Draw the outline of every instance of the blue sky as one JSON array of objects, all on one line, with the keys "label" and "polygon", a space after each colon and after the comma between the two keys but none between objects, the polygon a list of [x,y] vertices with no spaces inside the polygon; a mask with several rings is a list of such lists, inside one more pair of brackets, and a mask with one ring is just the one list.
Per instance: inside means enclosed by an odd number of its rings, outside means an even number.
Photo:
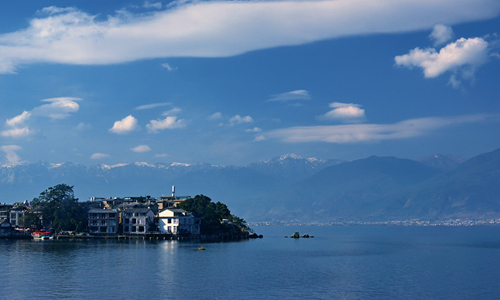
[{"label": "blue sky", "polygon": [[398,1],[394,0],[339,0],[329,1],[15,1],[0,3],[0,151],[2,165],[41,161],[56,163],[67,161],[89,165],[140,162],[172,162],[240,165],[289,153],[303,156],[352,160],[372,155],[418,158],[435,153],[449,153],[468,158],[500,147],[500,36],[500,2],[489,0]]}]

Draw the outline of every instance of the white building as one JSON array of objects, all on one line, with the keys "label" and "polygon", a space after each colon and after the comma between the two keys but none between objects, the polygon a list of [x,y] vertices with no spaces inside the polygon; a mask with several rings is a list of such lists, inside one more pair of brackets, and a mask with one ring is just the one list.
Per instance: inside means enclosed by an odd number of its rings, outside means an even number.
[{"label": "white building", "polygon": [[174,234],[181,234],[185,233],[196,234],[200,234],[200,219],[195,217],[193,214],[181,209],[169,208],[159,213],[158,220],[158,227],[159,231],[163,233]]},{"label": "white building", "polygon": [[132,208],[124,210],[122,213],[123,231],[124,234],[144,234],[147,232],[151,231],[151,228],[154,223],[154,214],[152,210],[147,208]]}]

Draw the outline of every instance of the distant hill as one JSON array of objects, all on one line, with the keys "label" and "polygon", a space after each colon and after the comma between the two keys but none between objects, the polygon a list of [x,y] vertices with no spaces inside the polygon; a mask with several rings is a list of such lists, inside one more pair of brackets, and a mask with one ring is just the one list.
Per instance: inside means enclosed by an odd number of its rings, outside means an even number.
[{"label": "distant hill", "polygon": [[[274,195],[267,202],[270,211],[265,218],[276,219],[292,219],[313,221],[314,220],[323,221],[343,219],[357,220],[364,219],[371,216],[379,209],[376,204],[377,200],[408,187],[419,184],[442,172],[437,169],[412,160],[389,157],[379,157],[373,156],[368,158],[339,164],[325,168],[309,178],[292,186],[287,190]],[[367,210],[370,206],[373,210]],[[253,218],[259,219],[259,215]]]},{"label": "distant hill", "polygon": [[85,201],[91,196],[102,197],[150,196],[157,197],[170,194],[171,186],[175,184],[178,196],[202,194],[227,204],[235,214],[251,221],[279,221],[326,222],[339,220],[358,221],[421,219],[429,220],[452,218],[487,218],[500,217],[500,149],[480,155],[461,163],[461,159],[448,155],[434,155],[417,161],[392,157],[370,157],[349,162],[302,157],[291,154],[253,163],[242,167],[199,164],[163,163],[159,164],[137,163],[130,164],[85,166],[68,162],[59,164],[52,164],[44,162],[0,167],[0,201],[9,203],[32,199],[48,187],[61,183],[74,185],[75,196]]},{"label": "distant hill", "polygon": [[404,207],[402,210],[404,216],[413,217],[424,217],[440,219],[460,217],[463,218],[485,218],[500,217],[500,149],[471,158],[454,169],[440,175],[436,176],[403,195],[406,200]]},{"label": "distant hill", "polygon": [[443,171],[448,171],[454,169],[458,166],[465,161],[465,159],[449,154],[444,155],[440,154],[435,154],[419,159],[416,160],[428,166],[433,167],[439,169]]},{"label": "distant hill", "polygon": [[305,179],[311,176],[320,170],[333,165],[336,165],[342,162],[341,160],[329,160],[314,158],[305,158],[292,154],[285,155],[268,160],[263,160],[248,165],[245,167],[258,172],[270,176],[277,179],[285,179],[289,181],[296,181]]}]

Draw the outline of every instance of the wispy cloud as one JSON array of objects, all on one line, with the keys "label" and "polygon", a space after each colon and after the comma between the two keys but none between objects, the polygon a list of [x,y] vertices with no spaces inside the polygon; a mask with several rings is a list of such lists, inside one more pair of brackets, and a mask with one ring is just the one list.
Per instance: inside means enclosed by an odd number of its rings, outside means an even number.
[{"label": "wispy cloud", "polygon": [[151,120],[149,124],[145,125],[149,133],[158,133],[158,132],[166,129],[170,129],[183,128],[187,125],[184,119],[177,120],[177,116],[168,116],[167,118],[160,120],[162,119],[156,120]]},{"label": "wispy cloud", "polygon": [[209,120],[217,120],[222,118],[222,114],[219,112],[217,112],[208,117]]},{"label": "wispy cloud", "polygon": [[297,90],[293,91],[274,95],[266,101],[277,101],[284,102],[296,100],[308,100],[312,99],[308,91],[304,90]]},{"label": "wispy cloud", "polygon": [[17,153],[17,151],[19,151],[23,149],[19,146],[15,145],[4,145],[0,147],[0,148],[4,153],[5,151],[5,156],[9,163],[16,165],[20,163],[21,162],[21,158]]},{"label": "wispy cloud", "polygon": [[403,66],[409,68],[418,67],[423,69],[425,78],[433,78],[441,75],[449,71],[453,73],[450,78],[450,82],[454,87],[458,87],[460,83],[456,76],[459,76],[463,79],[472,79],[476,68],[488,62],[490,54],[489,43],[482,38],[477,37],[475,38],[461,38],[454,42],[450,43],[437,51],[433,48],[421,49],[417,47],[407,54],[395,57],[396,65]]},{"label": "wispy cloud", "polygon": [[441,24],[436,24],[433,28],[433,30],[429,36],[430,39],[434,41],[434,46],[437,46],[443,44],[447,42],[453,38],[453,31],[451,27],[440,23]]},{"label": "wispy cloud", "polygon": [[169,71],[174,71],[178,69],[178,67],[173,67],[168,63],[164,63],[160,65],[162,66],[162,67]]},{"label": "wispy cloud", "polygon": [[[35,63],[53,63],[87,65],[100,65],[121,63],[145,59],[173,57],[226,57],[260,49],[309,43],[316,41],[354,35],[404,32],[429,29],[439,22],[451,25],[497,17],[500,11],[500,2],[489,0],[461,0],[458,5],[456,0],[335,0],[319,1],[199,1],[171,6],[165,10],[138,14],[118,12],[104,20],[74,8],[63,8],[53,7],[42,9],[38,17],[30,20],[27,28],[0,35],[0,73],[15,73],[19,66]],[[159,8],[159,3],[144,2],[145,6]]]},{"label": "wispy cloud", "polygon": [[89,124],[87,124],[83,122],[81,122],[77,125],[77,129],[81,131],[89,129],[90,129],[93,127]]},{"label": "wispy cloud", "polygon": [[142,105],[135,108],[135,110],[142,110],[155,108],[165,106],[172,105],[172,103],[168,103],[166,102],[164,103],[157,103]]},{"label": "wispy cloud", "polygon": [[152,3],[148,1],[145,1],[143,5],[144,9],[145,8],[151,9],[150,8],[160,9],[162,8],[162,4],[163,3],[159,2]]},{"label": "wispy cloud", "polygon": [[6,122],[7,125],[13,127],[23,124],[24,122],[30,118],[31,114],[31,112],[25,111],[23,111],[23,113],[11,119],[7,119]]},{"label": "wispy cloud", "polygon": [[114,123],[113,127],[108,131],[119,134],[126,134],[137,129],[138,127],[138,122],[136,118],[135,118],[131,115],[129,115],[121,120],[114,122]]},{"label": "wispy cloud", "polygon": [[251,129],[246,129],[245,132],[262,132],[262,129],[257,127],[255,127]]},{"label": "wispy cloud", "polygon": [[253,122],[253,121],[252,117],[248,116],[242,117],[239,115],[235,115],[229,119],[229,126],[233,126],[236,124],[249,123]]},{"label": "wispy cloud", "polygon": [[111,156],[109,154],[99,153],[95,153],[91,155],[91,159],[96,160],[106,158]]},{"label": "wispy cloud", "polygon": [[500,116],[496,115],[477,114],[475,115],[467,115],[452,117],[411,119],[392,124],[358,124],[323,126],[311,126],[293,127],[275,130],[263,133],[260,137],[260,140],[269,139],[277,139],[286,142],[295,143],[316,142],[339,143],[352,143],[376,141],[411,138],[424,135],[444,127],[449,126],[467,123],[473,123],[491,120],[498,120]]},{"label": "wispy cloud", "polygon": [[162,116],[170,116],[175,115],[183,110],[180,110],[182,109],[175,107],[177,108],[174,108],[170,110],[166,111],[163,114],[162,112]]},{"label": "wispy cloud", "polygon": [[17,128],[6,130],[0,132],[0,135],[4,137],[9,137],[18,138],[27,136],[31,134],[32,132],[28,127],[25,127],[21,128]]},{"label": "wispy cloud", "polygon": [[76,102],[82,100],[81,98],[69,97],[59,97],[57,98],[51,98],[42,100],[40,101],[46,102],[50,102],[50,104],[45,104],[35,108],[32,110],[32,114],[36,116],[41,116],[48,117],[52,119],[61,119],[69,117],[71,114],[76,113],[79,109],[79,104]]},{"label": "wispy cloud", "polygon": [[130,149],[134,152],[141,153],[151,151],[151,148],[149,146],[145,145],[138,145],[138,146],[131,148]]},{"label": "wispy cloud", "polygon": [[333,109],[325,114],[317,117],[318,120],[327,121],[333,120],[336,121],[340,121],[346,123],[357,123],[365,121],[366,118],[364,109],[361,109],[359,104],[347,103],[334,102],[329,105]]}]

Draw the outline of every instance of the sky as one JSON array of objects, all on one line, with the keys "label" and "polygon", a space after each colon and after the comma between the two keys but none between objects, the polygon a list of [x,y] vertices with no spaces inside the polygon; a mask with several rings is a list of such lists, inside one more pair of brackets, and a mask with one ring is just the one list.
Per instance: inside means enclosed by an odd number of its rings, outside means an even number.
[{"label": "sky", "polygon": [[306,157],[352,160],[374,155],[416,159],[436,153],[449,154],[467,158],[500,148],[500,0],[439,0],[233,1],[21,1],[0,2],[0,164],[12,165],[43,161],[51,163],[71,162],[89,165],[141,162],[156,163],[206,163],[238,166],[290,153]]}]

